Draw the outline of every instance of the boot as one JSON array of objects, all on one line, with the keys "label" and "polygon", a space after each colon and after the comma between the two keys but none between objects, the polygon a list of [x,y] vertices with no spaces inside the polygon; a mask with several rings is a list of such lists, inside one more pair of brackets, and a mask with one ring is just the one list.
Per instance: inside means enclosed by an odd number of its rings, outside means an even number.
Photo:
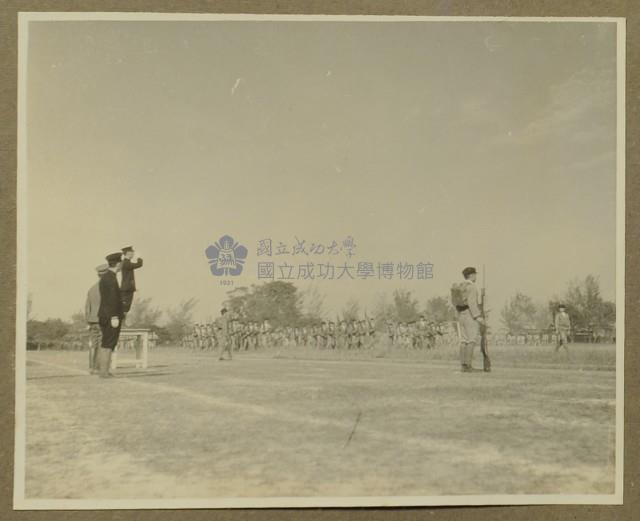
[{"label": "boot", "polygon": [[96,362],[99,376],[103,376],[103,374],[105,374],[108,369],[106,365],[106,361],[105,357],[106,353],[104,348],[99,348],[97,355],[97,359]]},{"label": "boot", "polygon": [[459,355],[461,366],[462,372],[465,372],[466,366],[467,368],[466,361],[466,343],[461,342],[460,344],[459,351]]},{"label": "boot", "polygon": [[101,348],[99,355],[99,369],[101,378],[109,378],[114,376],[110,371],[111,360],[112,350],[108,348]]},{"label": "boot", "polygon": [[473,369],[473,362],[474,344],[472,343],[468,343],[467,345],[466,343],[465,356],[465,363],[470,371],[474,370]]},{"label": "boot", "polygon": [[99,374],[99,353],[100,347],[97,346],[90,349],[90,374]]},{"label": "boot", "polygon": [[491,372],[491,362],[489,357],[488,354],[484,353],[483,354],[483,371],[486,372]]}]

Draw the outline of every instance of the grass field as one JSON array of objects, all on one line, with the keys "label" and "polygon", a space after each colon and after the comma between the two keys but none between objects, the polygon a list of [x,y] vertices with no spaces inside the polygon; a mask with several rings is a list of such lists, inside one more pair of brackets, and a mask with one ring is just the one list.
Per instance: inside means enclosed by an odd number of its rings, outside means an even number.
[{"label": "grass field", "polygon": [[436,353],[392,353],[382,350],[350,355],[287,349],[237,355],[232,362],[218,362],[213,353],[197,353],[162,347],[152,352],[147,372],[124,366],[116,378],[105,380],[86,374],[86,352],[41,351],[28,353],[26,498],[53,499],[200,498],[262,496],[367,496],[481,494],[613,494],[615,422],[615,350],[613,346],[572,346],[571,359],[548,348],[497,347],[493,350],[493,373],[460,374],[453,349]]}]

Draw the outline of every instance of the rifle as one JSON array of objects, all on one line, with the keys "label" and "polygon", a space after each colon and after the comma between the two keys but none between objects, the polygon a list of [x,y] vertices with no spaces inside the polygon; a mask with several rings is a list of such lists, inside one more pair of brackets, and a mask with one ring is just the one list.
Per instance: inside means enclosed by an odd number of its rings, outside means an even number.
[{"label": "rifle", "polygon": [[485,278],[485,267],[483,264],[483,276],[481,292],[481,301],[480,305],[481,315],[483,319],[483,323],[481,327],[481,341],[480,345],[483,358],[483,368],[485,372],[491,372],[491,363],[489,355],[487,337],[487,330],[485,304],[486,297]]}]

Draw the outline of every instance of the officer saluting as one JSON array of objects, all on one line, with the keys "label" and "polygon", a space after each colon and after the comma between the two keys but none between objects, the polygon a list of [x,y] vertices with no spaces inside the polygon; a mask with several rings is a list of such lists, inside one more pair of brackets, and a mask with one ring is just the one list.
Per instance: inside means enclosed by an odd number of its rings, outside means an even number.
[{"label": "officer saluting", "polygon": [[123,310],[124,314],[128,313],[132,305],[133,295],[136,290],[134,270],[143,266],[143,259],[139,258],[134,262],[133,260],[135,253],[132,246],[128,246],[122,249],[122,263],[121,272],[122,276],[121,285],[121,291],[123,302]]},{"label": "officer saluting", "polygon": [[462,272],[465,279],[463,283],[455,284],[452,288],[452,302],[457,311],[460,335],[460,359],[462,372],[472,372],[473,353],[476,344],[480,344],[481,328],[484,324],[484,320],[479,305],[479,297],[478,290],[475,283],[477,276],[477,270],[473,267],[467,267]]}]

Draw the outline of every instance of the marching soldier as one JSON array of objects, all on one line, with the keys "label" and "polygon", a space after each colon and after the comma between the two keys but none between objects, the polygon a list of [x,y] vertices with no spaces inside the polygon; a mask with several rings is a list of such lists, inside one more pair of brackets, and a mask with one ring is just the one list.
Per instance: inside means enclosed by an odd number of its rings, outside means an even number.
[{"label": "marching soldier", "polygon": [[431,349],[435,348],[437,341],[438,336],[443,336],[441,329],[434,321],[429,322],[429,326],[427,334],[427,349]]},{"label": "marching soldier", "polygon": [[262,345],[263,348],[268,348],[271,344],[271,326],[268,319],[264,319],[260,329]]},{"label": "marching soldier", "polygon": [[237,339],[238,337],[237,348],[239,350],[248,350],[248,327],[247,323],[243,322],[237,322]]},{"label": "marching soldier", "polygon": [[337,349],[345,349],[347,346],[348,335],[347,334],[347,325],[344,320],[340,320],[337,327],[336,336],[336,345]]},{"label": "marching soldier", "polygon": [[403,322],[399,322],[397,326],[396,333],[396,337],[397,345],[400,347],[407,348],[407,325]]},{"label": "marching soldier", "polygon": [[243,332],[244,338],[243,342],[243,346],[244,350],[248,351],[252,347],[253,337],[253,322],[249,321],[244,323]]},{"label": "marching soldier", "polygon": [[308,338],[309,334],[308,327],[304,325],[301,329],[300,338],[300,345],[305,346],[305,348],[308,344]]},{"label": "marching soldier", "polygon": [[555,317],[554,323],[557,339],[555,351],[558,352],[562,346],[569,354],[568,342],[568,338],[571,328],[570,318],[566,311],[566,307],[563,305],[558,305],[558,312]]},{"label": "marching soldier", "polygon": [[386,332],[388,339],[388,343],[391,348],[395,345],[396,333],[396,328],[392,320],[387,320],[386,323]]},{"label": "marching soldier", "polygon": [[196,349],[201,350],[202,350],[203,341],[202,334],[202,328],[201,324],[197,323],[195,326],[194,333]]},{"label": "marching soldier", "polygon": [[428,342],[428,333],[429,325],[424,315],[421,315],[416,325],[417,346],[421,349],[428,347],[427,340]]},{"label": "marching soldier", "polygon": [[252,322],[251,325],[251,347],[255,350],[257,350],[259,346],[259,324],[256,322]]},{"label": "marching soldier", "polygon": [[206,331],[206,327],[204,323],[199,325],[199,338],[200,350],[204,350],[206,348],[207,342]]},{"label": "marching soldier", "polygon": [[219,333],[218,326],[215,320],[214,320],[211,325],[212,329],[212,351],[216,351],[220,345]]},{"label": "marching soldier", "polygon": [[244,344],[245,350],[247,351],[252,347],[253,335],[253,322],[249,321],[245,323],[244,329],[244,333],[245,337]]},{"label": "marching soldier", "polygon": [[290,346],[292,342],[293,332],[293,328],[289,325],[285,326],[284,327],[282,333],[283,337],[282,344],[286,347]]},{"label": "marching soldier", "polygon": [[324,339],[323,328],[326,326],[322,323],[314,325],[315,339],[315,347],[319,349],[324,347]]},{"label": "marching soldier", "polygon": [[346,332],[347,336],[347,349],[354,349],[357,344],[357,339],[355,327],[355,320],[351,320],[347,322]]},{"label": "marching soldier", "polygon": [[232,324],[226,308],[222,308],[221,312],[221,316],[218,320],[220,343],[220,351],[219,360],[224,360],[224,354],[227,353],[230,361],[232,358]]},{"label": "marching soldier", "polygon": [[200,326],[197,322],[193,327],[193,341],[194,349],[199,349],[200,347]]},{"label": "marching soldier", "polygon": [[318,347],[318,336],[319,328],[317,324],[312,324],[309,329],[309,338],[308,342],[310,346],[314,348]]},{"label": "marching soldier", "polygon": [[257,338],[258,330],[257,323],[252,321],[248,325],[248,347],[255,351],[257,345]]},{"label": "marching soldier", "polygon": [[231,339],[232,351],[238,351],[240,347],[241,335],[241,331],[242,325],[236,317],[231,320]]},{"label": "marching soldier", "polygon": [[294,341],[296,346],[298,347],[303,345],[303,331],[304,327],[296,326],[294,330],[294,336],[295,334]]},{"label": "marching soldier", "polygon": [[420,347],[419,344],[418,331],[416,321],[408,321],[408,346],[412,348],[412,349],[416,349]]},{"label": "marching soldier", "polygon": [[357,323],[358,339],[358,346],[361,348],[368,347],[367,341],[368,327],[366,322],[363,318]]},{"label": "marching soldier", "polygon": [[331,348],[332,349],[336,349],[336,326],[335,322],[329,320],[328,341],[327,347]]},{"label": "marching soldier", "polygon": [[376,330],[376,326],[375,321],[372,317],[367,318],[367,323],[368,335],[372,344],[375,343]]},{"label": "marching soldier", "polygon": [[328,326],[326,321],[322,321],[318,327],[316,333],[316,344],[319,349],[325,348],[327,344]]},{"label": "marching soldier", "polygon": [[205,325],[205,332],[204,330],[205,338],[205,347],[208,351],[209,350],[213,348],[213,329],[210,323],[208,321]]},{"label": "marching soldier", "polygon": [[270,331],[268,338],[268,343],[269,347],[278,346],[282,346],[286,334],[283,326],[277,326]]}]

